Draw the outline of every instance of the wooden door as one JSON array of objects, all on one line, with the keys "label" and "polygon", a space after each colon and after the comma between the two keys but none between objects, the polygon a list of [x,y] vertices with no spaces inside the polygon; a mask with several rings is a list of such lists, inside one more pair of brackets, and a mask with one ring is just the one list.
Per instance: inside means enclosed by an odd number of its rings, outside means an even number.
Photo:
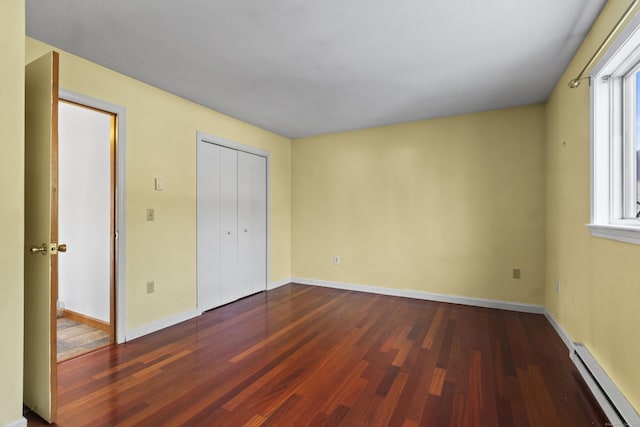
[{"label": "wooden door", "polygon": [[57,411],[56,398],[57,379],[56,360],[57,245],[58,241],[57,214],[58,195],[57,190],[57,126],[58,92],[58,55],[54,51],[27,65],[25,79],[25,242],[26,249],[25,262],[24,317],[24,403],[49,423],[55,421]]}]

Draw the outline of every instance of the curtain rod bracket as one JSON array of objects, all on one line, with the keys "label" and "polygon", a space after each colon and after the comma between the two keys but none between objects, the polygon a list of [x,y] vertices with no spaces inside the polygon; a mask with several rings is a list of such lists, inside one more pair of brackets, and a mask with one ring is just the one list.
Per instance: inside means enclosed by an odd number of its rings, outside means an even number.
[{"label": "curtain rod bracket", "polygon": [[570,81],[568,85],[571,88],[575,88],[579,86],[582,80],[589,79],[590,81],[590,76],[584,76],[586,77],[577,78]]}]

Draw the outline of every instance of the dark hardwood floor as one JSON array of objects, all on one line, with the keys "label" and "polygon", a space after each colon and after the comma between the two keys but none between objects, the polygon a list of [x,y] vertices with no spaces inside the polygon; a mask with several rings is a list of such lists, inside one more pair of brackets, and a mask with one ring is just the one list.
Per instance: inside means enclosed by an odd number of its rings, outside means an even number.
[{"label": "dark hardwood floor", "polygon": [[[568,351],[544,316],[299,285],[288,285],[269,292],[258,294],[209,312],[200,317],[122,345],[109,347],[59,364],[59,426],[171,425],[212,426],[604,426],[607,421],[568,357]],[[42,425],[42,421],[30,416],[29,426]]]}]

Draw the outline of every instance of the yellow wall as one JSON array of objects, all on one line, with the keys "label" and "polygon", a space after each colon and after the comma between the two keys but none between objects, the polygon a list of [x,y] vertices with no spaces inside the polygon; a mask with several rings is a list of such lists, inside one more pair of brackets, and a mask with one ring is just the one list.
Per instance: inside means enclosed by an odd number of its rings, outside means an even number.
[{"label": "yellow wall", "polygon": [[[544,300],[544,152],[544,107],[536,105],[293,140],[292,149],[292,261],[294,277],[430,292],[541,305]],[[512,268],[521,268],[521,280],[512,279]],[[340,265],[333,265],[333,255],[342,256]]]},{"label": "yellow wall", "polygon": [[0,353],[0,426],[20,419],[22,415],[23,319],[23,245],[24,147],[24,57],[25,7],[24,0],[16,0],[0,3],[0,80],[0,164],[0,235],[2,239],[0,246],[0,337],[2,343]]},{"label": "yellow wall", "polygon": [[[638,305],[640,301],[640,246],[592,237],[585,225],[590,221],[590,144],[589,85],[586,79],[578,89],[569,89],[566,84],[576,76],[628,6],[628,1],[607,2],[601,15],[548,100],[546,114],[547,127],[546,144],[547,167],[546,190],[547,204],[546,219],[547,225],[546,266],[546,305],[549,310],[575,341],[583,342],[634,406],[640,412],[640,342],[638,338],[640,321]],[[555,291],[556,280],[560,280],[561,288],[559,295]]]},{"label": "yellow wall", "polygon": [[[126,285],[126,324],[129,329],[138,327],[196,308],[196,130],[259,148],[270,152],[271,216],[271,281],[290,278],[290,140],[195,104],[77,57],[60,51],[60,84],[62,88],[126,107]],[[26,61],[30,61],[54,48],[27,37],[26,44]],[[162,178],[165,188],[162,192],[154,191],[154,177]],[[155,208],[155,222],[146,222],[146,208]],[[155,280],[155,294],[146,294],[147,280]]]}]

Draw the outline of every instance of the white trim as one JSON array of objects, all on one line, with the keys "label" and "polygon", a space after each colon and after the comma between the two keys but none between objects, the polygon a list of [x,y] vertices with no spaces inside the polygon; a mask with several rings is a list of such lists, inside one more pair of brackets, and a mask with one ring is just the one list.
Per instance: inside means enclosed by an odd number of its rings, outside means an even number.
[{"label": "white trim", "polygon": [[126,336],[126,341],[130,341],[137,338],[147,335],[196,317],[200,316],[202,313],[196,309],[177,314],[170,317],[128,330]]},{"label": "white trim", "polygon": [[640,228],[631,226],[596,224],[587,224],[586,226],[589,228],[593,237],[597,237],[610,239],[635,244],[640,244]]},{"label": "white trim", "polygon": [[584,345],[580,343],[575,343],[574,347],[575,349],[571,358],[606,415],[609,419],[611,425],[616,426],[640,426],[640,416],[614,383],[605,372],[597,361]]},{"label": "white trim", "polygon": [[[580,373],[588,387],[606,415],[612,426],[632,425],[636,425],[640,426],[640,418],[634,409],[622,394],[600,365],[583,344],[574,342],[569,335],[549,311],[545,309],[544,315],[556,331],[569,350],[569,356]],[[624,421],[620,419],[619,413],[623,416]]]},{"label": "white trim", "polygon": [[27,427],[27,422],[26,418],[22,417],[22,418],[4,425],[3,427]]},{"label": "white trim", "polygon": [[640,56],[640,14],[636,14],[619,34],[590,73],[590,224],[587,224],[593,237],[605,238],[640,245],[640,221],[633,219],[637,210],[636,199],[635,165],[636,159],[635,126],[629,126],[635,122],[635,104],[630,101],[635,99],[635,79],[629,81],[628,76],[630,72],[635,73],[638,69],[637,61]]},{"label": "white trim", "polygon": [[364,292],[393,296],[397,296],[425,300],[457,304],[514,311],[519,312],[539,314],[543,314],[545,311],[544,307],[540,305],[527,304],[460,296],[425,292],[421,291],[395,289],[356,284],[292,277],[292,282],[301,284]]},{"label": "white trim", "polygon": [[574,349],[574,344],[567,332],[562,327],[557,321],[553,315],[545,308],[544,313],[546,318],[555,330],[556,332],[567,347],[569,351],[570,356],[572,356]]},{"label": "white trim", "polygon": [[292,278],[286,278],[276,281],[274,281],[268,284],[267,290],[272,290],[277,288],[288,284],[292,282]]},{"label": "white trim", "polygon": [[125,327],[126,321],[126,235],[125,231],[126,225],[126,111],[125,107],[68,90],[59,88],[59,98],[106,111],[117,115],[117,123],[118,129],[117,142],[118,140],[116,165],[117,175],[117,202],[116,211],[117,217],[116,232],[117,236],[116,247],[116,343],[125,343],[126,331]]},{"label": "white trim", "polygon": [[240,143],[222,138],[217,136],[204,133],[200,131],[197,131],[197,141],[203,141],[201,142],[209,143],[222,146],[236,150],[245,152],[267,158],[270,156],[270,152],[262,150],[252,146]]}]

